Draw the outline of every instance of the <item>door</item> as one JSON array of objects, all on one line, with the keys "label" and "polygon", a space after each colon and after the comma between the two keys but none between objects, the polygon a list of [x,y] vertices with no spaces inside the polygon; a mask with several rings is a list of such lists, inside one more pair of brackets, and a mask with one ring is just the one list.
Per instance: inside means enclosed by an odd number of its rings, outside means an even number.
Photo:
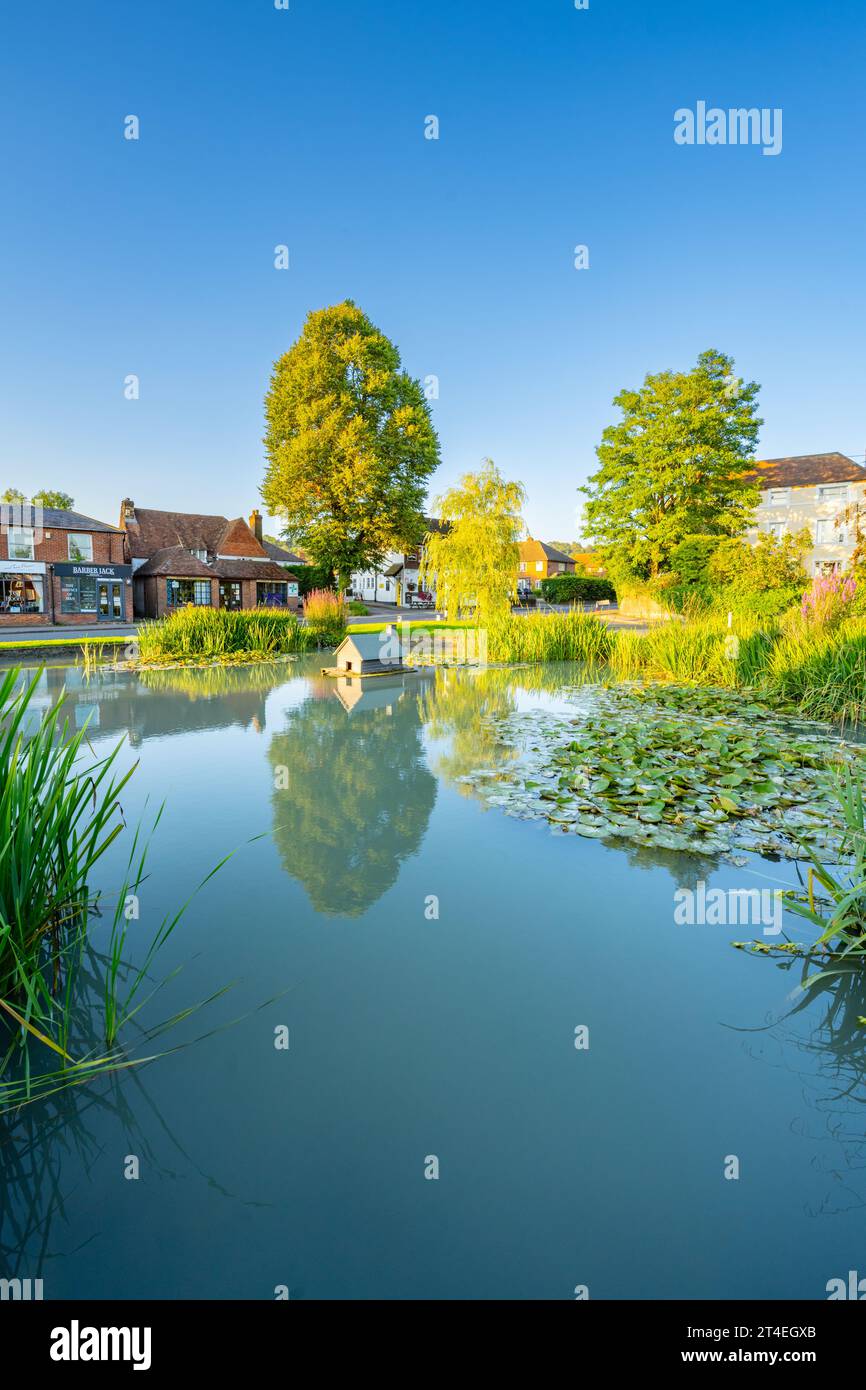
[{"label": "door", "polygon": [[221,581],[219,588],[219,602],[221,608],[235,611],[241,609],[241,582],[227,581]]},{"label": "door", "polygon": [[109,581],[98,581],[97,588],[97,616],[100,621],[121,621],[123,616],[122,591],[120,583]]}]

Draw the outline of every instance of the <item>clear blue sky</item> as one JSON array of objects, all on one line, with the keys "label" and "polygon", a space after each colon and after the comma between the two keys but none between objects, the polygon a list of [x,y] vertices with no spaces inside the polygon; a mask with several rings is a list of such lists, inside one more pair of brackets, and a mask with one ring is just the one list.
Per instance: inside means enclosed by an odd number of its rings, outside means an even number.
[{"label": "clear blue sky", "polygon": [[[654,369],[687,367],[709,345],[734,354],[738,374],[761,382],[762,456],[864,448],[866,25],[863,0],[595,0],[582,12],[569,0],[292,0],[286,13],[267,0],[91,0],[87,2],[8,5],[2,27],[2,297],[0,301],[3,485],[63,487],[84,511],[112,521],[126,492],[141,505],[245,515],[257,501],[262,469],[262,400],[273,360],[298,336],[306,310],[352,296],[396,343],[413,375],[439,375],[441,396],[433,406],[444,458],[433,494],[487,455],[527,486],[530,531],[545,540],[575,535],[576,487],[587,475],[615,393]],[[783,152],[773,159],[754,147],[679,147],[673,142],[674,110],[697,104],[783,108]],[[289,244],[291,270],[273,269],[275,244]],[[141,400],[123,399],[126,374],[140,375]],[[590,270],[573,269],[575,244],[590,246]],[[138,143],[122,138],[126,114],[142,121]],[[423,139],[425,115],[441,118],[440,141]]]}]

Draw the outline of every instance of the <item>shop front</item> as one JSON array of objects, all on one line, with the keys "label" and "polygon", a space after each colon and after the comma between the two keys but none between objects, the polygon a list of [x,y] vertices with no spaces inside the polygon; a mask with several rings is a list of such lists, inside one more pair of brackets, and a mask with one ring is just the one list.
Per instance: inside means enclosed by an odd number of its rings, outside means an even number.
[{"label": "shop front", "polygon": [[131,565],[92,565],[70,562],[53,565],[55,580],[55,620],[62,622],[121,622],[130,620]]},{"label": "shop front", "polygon": [[32,618],[40,621],[46,610],[46,567],[44,562],[28,560],[0,559],[0,617],[20,622]]}]

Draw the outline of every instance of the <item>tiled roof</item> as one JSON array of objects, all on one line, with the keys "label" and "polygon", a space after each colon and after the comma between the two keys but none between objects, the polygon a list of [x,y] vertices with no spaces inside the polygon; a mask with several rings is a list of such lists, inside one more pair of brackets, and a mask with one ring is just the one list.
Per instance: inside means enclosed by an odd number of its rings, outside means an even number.
[{"label": "tiled roof", "polygon": [[573,557],[544,542],[537,542],[548,560],[561,563],[574,563]]},{"label": "tiled roof", "polygon": [[130,553],[133,558],[146,558],[154,555],[156,551],[179,546],[188,550],[205,550],[209,554],[218,554],[222,544],[229,539],[236,545],[240,540],[249,547],[249,555],[264,557],[265,551],[243,518],[230,520],[223,516],[204,514],[182,513],[134,507],[134,518],[127,521],[125,530]]},{"label": "tiled roof", "polygon": [[40,524],[43,530],[66,530],[117,533],[119,528],[107,524],[74,511],[47,507],[42,509],[27,503],[23,506],[14,503],[2,505],[10,509],[7,514],[10,524],[35,527]]},{"label": "tiled roof", "polygon": [[183,546],[176,545],[159,549],[142,565],[134,573],[134,578],[154,576],[169,576],[181,578],[211,578],[215,572],[209,566],[192,554]]},{"label": "tiled roof", "polygon": [[283,567],[272,561],[262,561],[239,558],[235,559],[220,558],[204,568],[219,578],[228,579],[240,579],[275,580],[283,582],[297,578]]},{"label": "tiled roof", "polygon": [[761,489],[857,481],[866,482],[866,470],[838,451],[824,454],[786,457],[760,461],[756,463],[756,472],[750,475],[758,484]]},{"label": "tiled roof", "polygon": [[262,544],[265,551],[271,559],[280,563],[302,565],[306,563],[303,558],[299,555],[271,542],[263,541]]}]

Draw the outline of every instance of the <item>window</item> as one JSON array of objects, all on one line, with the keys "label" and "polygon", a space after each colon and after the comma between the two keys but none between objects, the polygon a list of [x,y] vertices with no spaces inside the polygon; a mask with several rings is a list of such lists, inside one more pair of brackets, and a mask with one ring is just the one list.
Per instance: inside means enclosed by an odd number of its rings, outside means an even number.
[{"label": "window", "polygon": [[815,530],[815,538],[816,544],[844,544],[846,537],[845,526],[837,524],[835,518],[820,518],[816,521]]},{"label": "window", "polygon": [[259,581],[256,586],[257,600],[257,606],[278,607],[286,607],[288,600],[288,582],[271,581],[263,582]]},{"label": "window", "polygon": [[767,527],[767,533],[778,541],[785,535],[786,527],[784,522],[772,522]]},{"label": "window", "polygon": [[211,584],[209,580],[169,579],[165,582],[167,586],[167,602],[169,606],[176,607],[189,604],[193,604],[197,606],[211,606]]},{"label": "window", "polygon": [[768,490],[767,503],[772,506],[787,506],[789,501],[789,488],[772,488]]},{"label": "window", "polygon": [[34,560],[34,529],[30,527],[10,527],[8,534],[8,558],[19,560]]},{"label": "window", "polygon": [[538,573],[542,573],[544,569],[544,561],[536,561],[536,570]]},{"label": "window", "polygon": [[4,573],[0,572],[0,614],[35,613],[44,613],[44,582],[42,576]]},{"label": "window", "polygon": [[95,577],[75,576],[64,576],[61,580],[61,613],[97,613],[97,581]]},{"label": "window", "polygon": [[68,557],[69,561],[92,562],[93,558],[93,543],[91,534],[70,533],[68,537]]},{"label": "window", "polygon": [[519,564],[519,569],[521,573],[524,573],[526,569],[526,564],[523,560]]},{"label": "window", "polygon": [[207,562],[207,549],[191,549],[190,552],[194,557],[205,563]]},{"label": "window", "polygon": [[817,500],[819,503],[826,502],[833,502],[846,501],[848,496],[848,484],[838,484],[836,485],[825,485],[817,487]]}]

